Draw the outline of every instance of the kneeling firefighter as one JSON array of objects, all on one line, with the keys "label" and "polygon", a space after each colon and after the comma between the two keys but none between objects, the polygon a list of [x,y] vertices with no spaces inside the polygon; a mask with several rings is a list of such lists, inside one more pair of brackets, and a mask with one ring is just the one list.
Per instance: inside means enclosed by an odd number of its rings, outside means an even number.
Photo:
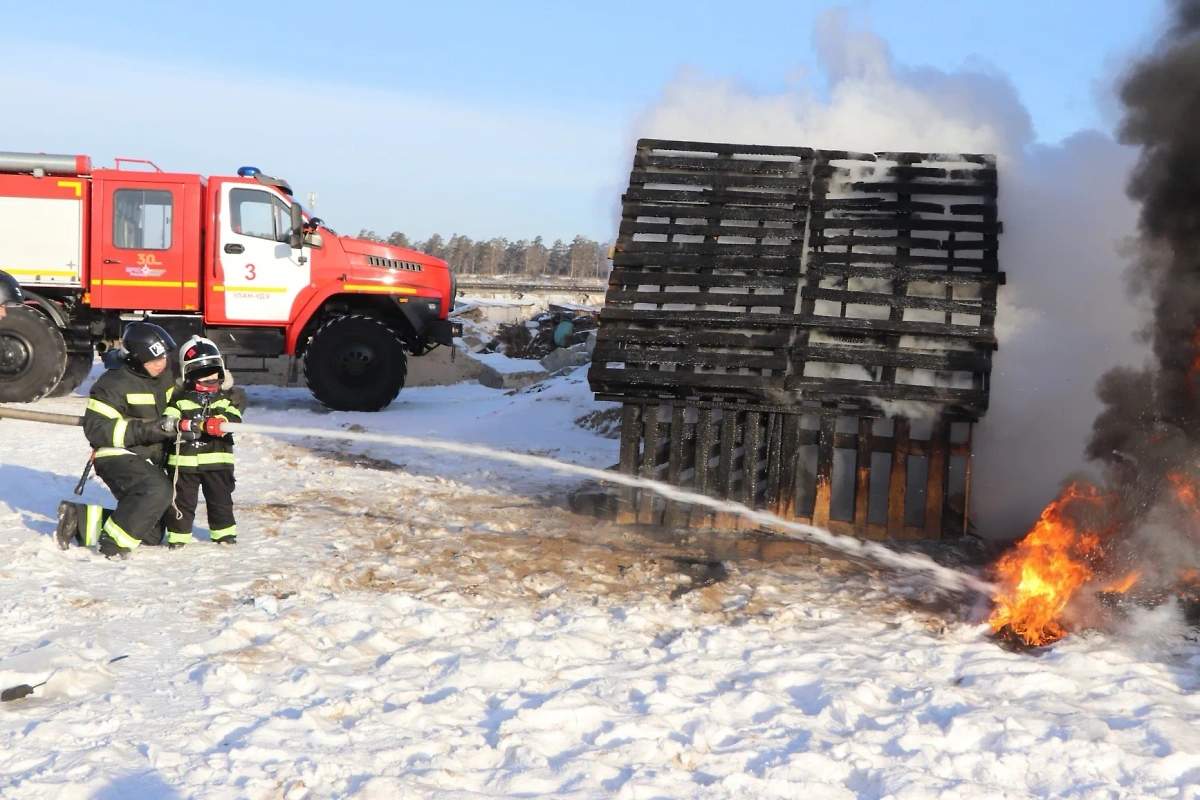
[{"label": "kneeling firefighter", "polygon": [[73,539],[88,548],[97,544],[102,555],[125,557],[142,544],[161,544],[164,513],[171,503],[172,487],[163,469],[164,443],[177,437],[188,441],[198,437],[200,433],[183,430],[179,419],[165,414],[176,384],[168,363],[175,344],[165,330],[149,322],[130,323],[122,338],[123,363],[103,373],[91,390],[84,418],[84,432],[94,449],[95,472],[107,485],[118,502],[113,512],[98,506],[61,502],[55,540],[65,550]]}]

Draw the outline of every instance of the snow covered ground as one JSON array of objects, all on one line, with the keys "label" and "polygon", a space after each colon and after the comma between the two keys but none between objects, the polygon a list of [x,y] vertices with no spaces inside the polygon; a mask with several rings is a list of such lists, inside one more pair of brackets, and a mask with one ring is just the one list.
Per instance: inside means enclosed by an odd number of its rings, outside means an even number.
[{"label": "snow covered ground", "polygon": [[[78,429],[0,422],[0,687],[49,680],[29,698],[0,705],[0,796],[7,798],[784,797],[815,798],[1200,797],[1200,648],[1166,611],[1133,621],[1127,634],[1073,636],[1039,657],[1005,652],[986,638],[975,614],[884,573],[800,554],[714,564],[640,532],[572,515],[560,507],[569,481],[509,467],[379,447],[353,449],[337,442],[244,436],[238,446],[239,545],[224,549],[203,540],[183,550],[143,549],[127,562],[110,563],[80,549],[58,552],[50,538],[57,501],[70,494],[88,452]],[[617,444],[573,425],[594,406],[579,373],[512,395],[474,385],[407,390],[390,410],[376,415],[325,412],[301,390],[253,389],[247,421],[437,436],[539,453],[601,467],[615,463]],[[37,404],[43,410],[82,413],[83,398],[76,396]],[[94,481],[86,496],[107,498]]]}]

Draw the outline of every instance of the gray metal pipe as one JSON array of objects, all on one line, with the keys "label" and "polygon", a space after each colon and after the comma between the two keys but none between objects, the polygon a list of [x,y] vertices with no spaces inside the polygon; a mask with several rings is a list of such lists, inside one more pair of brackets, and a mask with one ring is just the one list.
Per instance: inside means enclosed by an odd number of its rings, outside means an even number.
[{"label": "gray metal pipe", "polygon": [[68,175],[85,175],[91,173],[91,162],[89,156],[75,155],[59,155],[9,152],[0,152],[0,172],[9,173],[33,173],[40,170],[43,174]]},{"label": "gray metal pipe", "polygon": [[26,410],[0,406],[0,419],[9,419],[69,426],[82,426],[84,417]]}]

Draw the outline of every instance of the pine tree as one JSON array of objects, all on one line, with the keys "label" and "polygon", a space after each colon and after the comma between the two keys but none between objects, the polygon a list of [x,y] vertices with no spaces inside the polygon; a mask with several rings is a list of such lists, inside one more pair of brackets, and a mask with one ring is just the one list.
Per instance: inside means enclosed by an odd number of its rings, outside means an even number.
[{"label": "pine tree", "polygon": [[408,249],[412,249],[412,245],[409,239],[403,232],[397,231],[393,231],[386,240],[388,244]]},{"label": "pine tree", "polygon": [[558,276],[567,274],[569,266],[569,247],[560,239],[556,239],[550,249],[548,254],[546,274]]},{"label": "pine tree", "polygon": [[444,258],[445,252],[445,244],[441,235],[435,233],[426,240],[418,245],[416,249],[422,252],[437,258]]}]

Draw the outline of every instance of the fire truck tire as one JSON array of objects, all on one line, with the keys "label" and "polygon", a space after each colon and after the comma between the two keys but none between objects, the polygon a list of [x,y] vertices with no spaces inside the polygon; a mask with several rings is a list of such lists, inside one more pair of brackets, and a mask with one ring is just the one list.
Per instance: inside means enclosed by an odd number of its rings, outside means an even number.
[{"label": "fire truck tire", "polygon": [[60,397],[68,395],[80,386],[89,375],[94,362],[95,355],[93,350],[89,347],[88,351],[76,350],[69,350],[64,374],[57,386],[47,395],[50,397]]},{"label": "fire truck tire", "polygon": [[67,364],[67,346],[61,331],[43,314],[29,307],[10,308],[5,318],[0,323],[0,402],[32,402],[48,395],[62,380]]},{"label": "fire truck tire", "polygon": [[384,409],[396,398],[406,380],[407,358],[399,335],[381,320],[366,315],[347,315],[328,319],[315,333],[304,356],[305,380],[314,397],[329,409],[341,411],[378,411]]}]

